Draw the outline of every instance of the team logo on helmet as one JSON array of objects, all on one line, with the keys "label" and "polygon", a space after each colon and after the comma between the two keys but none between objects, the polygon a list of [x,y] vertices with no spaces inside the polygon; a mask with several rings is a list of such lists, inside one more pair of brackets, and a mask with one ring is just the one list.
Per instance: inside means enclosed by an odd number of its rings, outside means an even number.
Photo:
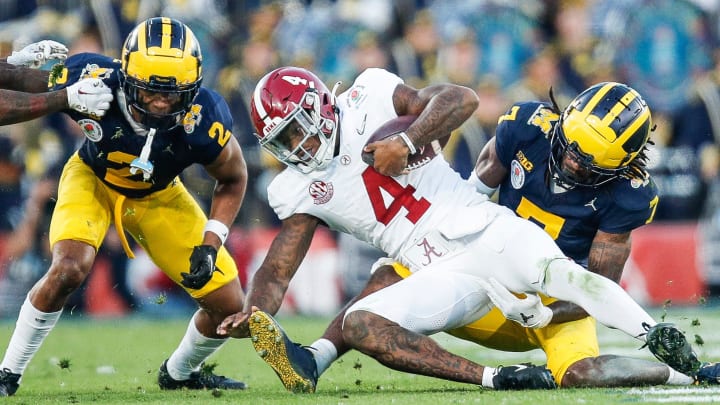
[{"label": "team logo on helmet", "polygon": [[99,142],[103,136],[103,132],[101,127],[98,122],[91,119],[81,119],[77,121],[80,126],[82,132],[90,141],[95,142]]},{"label": "team logo on helmet", "polygon": [[332,183],[326,183],[320,180],[316,180],[311,183],[308,189],[310,196],[313,198],[314,204],[319,205],[327,203],[333,196],[334,190]]},{"label": "team logo on helmet", "polygon": [[511,183],[514,189],[520,189],[524,185],[525,177],[525,173],[523,168],[521,164],[516,160],[512,160],[511,163],[510,173],[511,175]]}]

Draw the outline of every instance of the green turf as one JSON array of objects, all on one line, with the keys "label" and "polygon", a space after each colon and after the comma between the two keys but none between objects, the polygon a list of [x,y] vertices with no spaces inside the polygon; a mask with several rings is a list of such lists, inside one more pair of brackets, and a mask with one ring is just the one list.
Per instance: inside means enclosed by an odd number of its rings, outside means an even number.
[{"label": "green turf", "polygon": [[[186,327],[186,320],[155,320],[132,318],[100,320],[74,316],[62,319],[28,367],[20,389],[14,397],[3,399],[8,403],[36,404],[47,403],[163,404],[174,403],[331,404],[445,404],[449,403],[554,404],[576,403],[595,404],[666,401],[676,394],[649,390],[607,389],[559,390],[548,392],[496,392],[467,385],[395,372],[356,352],[351,352],[336,363],[322,376],[316,394],[297,395],[286,392],[270,368],[256,356],[248,340],[233,340],[209,361],[217,364],[216,372],[243,380],[251,387],[244,392],[176,391],[160,391],[156,384],[157,368],[176,346]],[[706,343],[698,349],[704,357],[718,360],[720,337],[714,336],[720,325],[720,310],[687,308],[669,311],[665,320],[678,323],[693,341],[696,334]],[[485,349],[442,335],[437,339],[452,351],[491,365],[510,364],[526,360],[542,363],[544,358],[540,352],[509,355]],[[320,335],[328,319],[282,316],[278,318],[293,338],[307,344]],[[619,333],[601,327],[600,334],[604,353],[629,354],[651,359],[647,351],[638,351],[639,343]],[[707,398],[720,402],[720,391],[710,388],[697,391],[680,392],[679,403],[707,402]],[[0,325],[0,340],[3,350],[15,323],[4,320]],[[660,319],[664,311],[658,310],[653,313]]]}]

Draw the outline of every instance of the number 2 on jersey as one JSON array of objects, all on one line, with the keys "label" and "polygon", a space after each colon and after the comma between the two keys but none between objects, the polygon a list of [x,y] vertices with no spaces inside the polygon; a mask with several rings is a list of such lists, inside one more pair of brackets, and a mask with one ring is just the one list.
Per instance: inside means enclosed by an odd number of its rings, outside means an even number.
[{"label": "number 2 on jersey", "polygon": [[[397,215],[402,206],[408,211],[406,217],[411,223],[415,224],[429,208],[431,203],[424,198],[417,199],[412,195],[416,190],[413,186],[409,185],[404,187],[394,179],[380,174],[371,167],[368,167],[362,174],[362,178],[364,183],[377,220],[385,225],[389,224],[392,219]],[[382,190],[394,198],[390,205],[386,207],[383,196]]]}]

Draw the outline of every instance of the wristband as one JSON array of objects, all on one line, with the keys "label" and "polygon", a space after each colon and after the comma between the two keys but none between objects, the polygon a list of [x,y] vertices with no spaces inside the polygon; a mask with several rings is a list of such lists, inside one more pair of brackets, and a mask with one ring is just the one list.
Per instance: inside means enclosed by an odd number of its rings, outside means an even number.
[{"label": "wristband", "polygon": [[469,176],[467,181],[471,184],[474,185],[477,191],[490,197],[494,194],[498,187],[490,187],[485,184],[482,180],[481,181],[474,170],[473,170]]},{"label": "wristband", "polygon": [[228,227],[223,223],[219,221],[214,219],[210,219],[206,224],[204,229],[203,234],[207,232],[211,232],[217,235],[221,242],[221,244],[224,244],[226,240],[229,233]]},{"label": "wristband", "polygon": [[396,135],[401,138],[409,149],[409,154],[412,155],[416,153],[417,151],[416,147],[414,145],[409,138],[405,132],[401,132]]}]

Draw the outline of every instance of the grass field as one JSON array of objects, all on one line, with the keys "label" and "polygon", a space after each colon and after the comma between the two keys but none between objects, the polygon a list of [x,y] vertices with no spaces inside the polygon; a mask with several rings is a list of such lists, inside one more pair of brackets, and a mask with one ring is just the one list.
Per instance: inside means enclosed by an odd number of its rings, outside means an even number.
[{"label": "grass field", "polygon": [[[159,404],[177,403],[328,404],[471,404],[475,403],[524,404],[572,404],[647,403],[689,403],[720,402],[720,389],[709,387],[666,387],[623,389],[593,389],[522,392],[496,392],[467,385],[392,371],[363,355],[352,351],[337,362],[322,376],[316,394],[296,395],[286,392],[270,368],[256,356],[248,340],[233,340],[209,361],[217,364],[216,372],[244,380],[251,388],[242,392],[178,391],[172,392],[160,391],[156,383],[158,367],[176,346],[186,327],[186,320],[169,320],[130,318],[99,320],[74,316],[62,319],[28,367],[19,391],[14,397],[3,399],[8,403],[30,404],[77,403],[129,404],[136,403]],[[716,307],[657,309],[651,312],[658,318],[677,323],[693,341],[696,335],[705,341],[703,346],[696,346],[704,359],[720,360],[720,309]],[[437,339],[452,351],[489,365],[511,364],[528,360],[539,364],[544,362],[544,355],[539,351],[509,354],[481,348],[445,335],[437,335]],[[322,333],[328,319],[286,316],[278,318],[294,339],[308,344]],[[640,343],[619,332],[600,327],[602,352],[652,358],[647,350],[638,350]],[[15,323],[3,320],[0,324],[0,339],[3,351]],[[58,364],[69,362],[69,367],[63,368]]]}]

